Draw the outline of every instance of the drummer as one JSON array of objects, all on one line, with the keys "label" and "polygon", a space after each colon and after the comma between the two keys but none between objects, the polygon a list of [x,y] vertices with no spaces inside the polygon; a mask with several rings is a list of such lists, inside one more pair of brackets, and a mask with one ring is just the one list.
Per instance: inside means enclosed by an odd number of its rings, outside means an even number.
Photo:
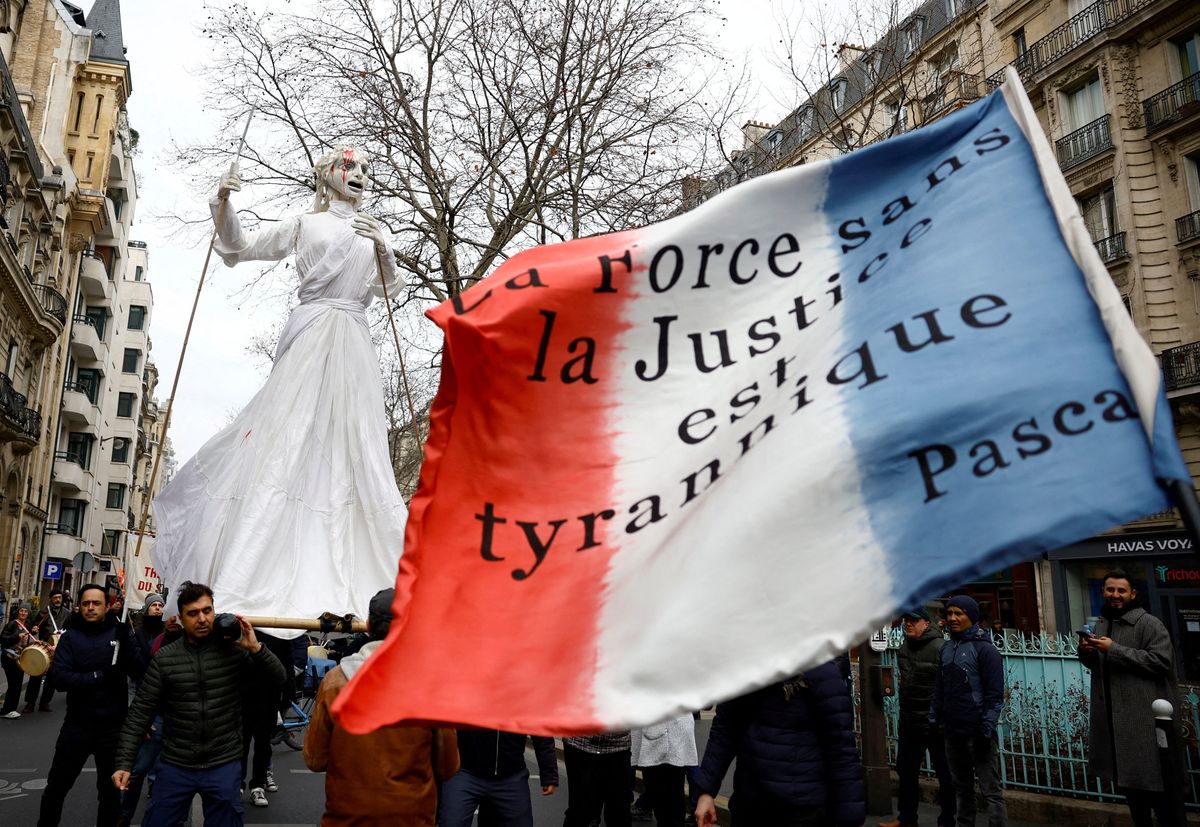
[{"label": "drummer", "polygon": [[[48,604],[38,613],[31,629],[38,639],[53,650],[66,626],[69,615],[69,609],[64,603],[64,594],[60,589],[50,591]],[[22,712],[27,714],[35,712],[35,705],[40,712],[49,712],[51,708],[50,703],[55,691],[54,682],[51,675],[30,677],[25,696],[25,705]],[[41,698],[38,705],[39,689]]]},{"label": "drummer", "polygon": [[0,713],[0,718],[12,719],[21,717],[17,707],[25,674],[19,666],[19,656],[22,649],[35,639],[28,626],[31,605],[27,602],[21,602],[12,607],[9,620],[0,632],[0,647],[3,651],[0,657],[8,687]]}]

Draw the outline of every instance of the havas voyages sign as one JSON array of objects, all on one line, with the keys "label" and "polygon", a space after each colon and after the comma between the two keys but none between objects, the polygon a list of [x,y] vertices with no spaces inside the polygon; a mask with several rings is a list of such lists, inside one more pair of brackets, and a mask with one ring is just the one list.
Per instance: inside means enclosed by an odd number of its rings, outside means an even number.
[{"label": "havas voyages sign", "polygon": [[1021,91],[1007,89],[930,127],[836,160],[790,169],[743,184],[686,214],[647,228],[531,250],[516,256],[475,287],[429,314],[445,333],[443,375],[401,565],[391,634],[338,701],[342,723],[355,732],[404,719],[460,723],[534,733],[577,732],[644,724],[745,691],[831,657],[928,595],[1167,506],[1157,478],[1185,476],[1151,354],[1138,337],[1093,249]]}]

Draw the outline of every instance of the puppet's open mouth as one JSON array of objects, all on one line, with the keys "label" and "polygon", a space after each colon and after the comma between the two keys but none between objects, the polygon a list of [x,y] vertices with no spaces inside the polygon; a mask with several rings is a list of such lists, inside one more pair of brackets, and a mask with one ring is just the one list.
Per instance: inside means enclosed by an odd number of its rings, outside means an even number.
[{"label": "puppet's open mouth", "polygon": [[361,192],[363,189],[363,184],[359,182],[355,181],[349,181],[346,185],[348,189],[350,189],[356,192]]}]

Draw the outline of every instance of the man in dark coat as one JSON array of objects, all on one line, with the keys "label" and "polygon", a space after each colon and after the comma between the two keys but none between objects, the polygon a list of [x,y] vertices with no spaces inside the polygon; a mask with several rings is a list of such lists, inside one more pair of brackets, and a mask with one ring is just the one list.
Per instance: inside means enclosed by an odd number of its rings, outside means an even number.
[{"label": "man in dark coat", "polygon": [[[461,765],[458,772],[443,784],[439,800],[438,823],[442,827],[470,827],[477,807],[480,811],[479,824],[483,827],[492,824],[508,827],[533,827],[533,818],[528,779],[529,773],[525,760],[526,735],[494,730],[477,730],[459,729],[457,739]],[[553,737],[533,737],[532,741],[539,769],[542,795],[552,795],[558,786],[557,759]]]},{"label": "man in dark coat", "polygon": [[730,807],[733,827],[858,827],[865,819],[865,791],[861,764],[855,740],[848,660],[843,656],[796,676],[719,705],[703,758],[694,780],[700,794],[696,809],[697,827],[716,825],[715,798],[732,761],[737,761]]},{"label": "man in dark coat", "polygon": [[244,821],[240,792],[242,739],[242,701],[246,682],[252,680],[281,686],[286,676],[282,664],[259,642],[251,625],[239,616],[240,637],[234,642],[214,634],[215,615],[211,589],[201,584],[184,583],[176,599],[185,636],[161,647],[152,659],[121,729],[112,784],[126,792],[137,753],[157,711],[164,718],[164,737],[153,797],[143,820],[144,827],[174,827],[186,819],[194,795],[201,794],[207,827],[240,827]]},{"label": "man in dark coat", "polygon": [[38,827],[56,827],[60,822],[65,798],[90,756],[94,757],[97,771],[98,810],[95,823],[101,827],[111,827],[117,822],[119,798],[109,779],[114,767],[118,735],[128,704],[128,680],[139,676],[146,665],[127,627],[105,614],[105,591],[98,585],[85,585],[79,592],[79,612],[71,617],[56,649],[51,672],[57,686],[67,693],[67,709],[41,800]]},{"label": "man in dark coat", "polygon": [[959,594],[948,601],[945,613],[946,626],[951,640],[941,648],[930,714],[930,724],[943,726],[947,759],[956,792],[957,821],[960,827],[975,825],[976,807],[975,780],[988,804],[988,827],[1007,827],[1007,814],[1000,779],[997,723],[1004,704],[1004,672],[1002,659],[989,634],[979,626],[979,607],[974,598]]},{"label": "man in dark coat", "polygon": [[1136,604],[1137,594],[1124,570],[1115,570],[1106,574],[1103,583],[1105,603],[1093,637],[1081,639],[1078,657],[1091,672],[1091,722],[1089,745],[1089,769],[1098,776],[1113,781],[1125,796],[1136,827],[1151,827],[1151,809],[1156,810],[1160,824],[1171,824],[1172,806],[1167,797],[1182,789],[1182,779],[1163,779],[1151,703],[1164,698],[1177,707],[1179,698],[1172,645],[1164,624]]},{"label": "man in dark coat", "polygon": [[931,618],[923,606],[902,615],[905,638],[898,652],[899,684],[899,721],[896,769],[899,780],[898,795],[898,819],[880,823],[880,827],[915,827],[918,823],[919,775],[927,750],[938,778],[940,812],[937,823],[941,827],[954,827],[956,807],[954,788],[946,758],[942,730],[931,726],[929,718],[934,686],[944,640],[941,631],[931,623]]}]

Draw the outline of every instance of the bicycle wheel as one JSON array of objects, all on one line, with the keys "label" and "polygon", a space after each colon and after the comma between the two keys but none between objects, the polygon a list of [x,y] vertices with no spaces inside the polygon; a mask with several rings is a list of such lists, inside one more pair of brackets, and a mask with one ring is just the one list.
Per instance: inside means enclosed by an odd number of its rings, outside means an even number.
[{"label": "bicycle wheel", "polygon": [[305,725],[300,727],[287,729],[284,734],[283,738],[283,742],[290,748],[297,751],[302,751],[307,722],[305,722]]}]

